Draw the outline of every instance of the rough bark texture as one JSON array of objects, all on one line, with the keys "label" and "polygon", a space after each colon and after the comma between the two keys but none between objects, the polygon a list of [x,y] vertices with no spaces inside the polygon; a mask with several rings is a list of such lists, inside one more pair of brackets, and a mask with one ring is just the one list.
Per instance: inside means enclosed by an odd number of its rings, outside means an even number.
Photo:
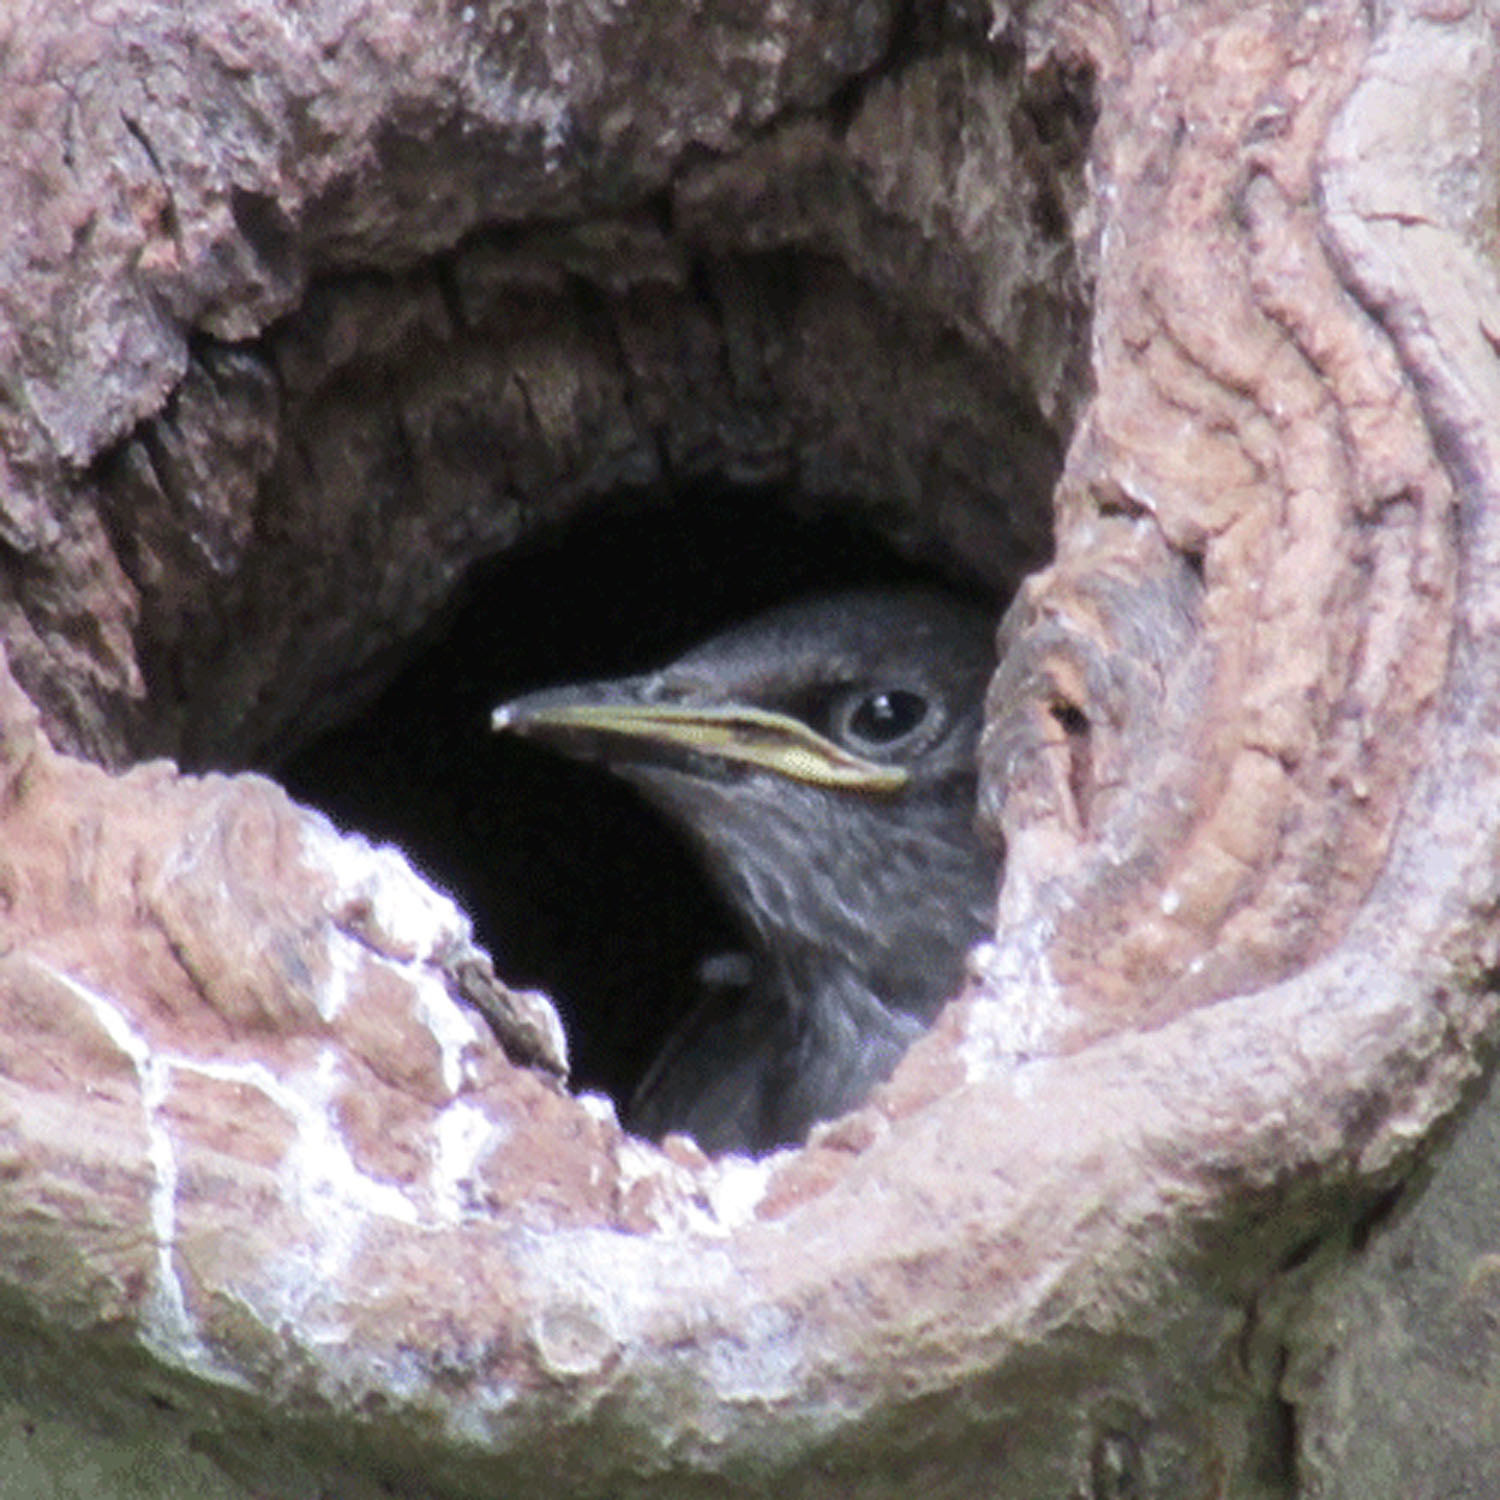
[{"label": "rough bark texture", "polygon": [[[1431,1496],[1494,1493],[1492,1107],[1480,1098],[1500,987],[1500,302],[1495,285],[1496,23],[1464,4],[953,7],[913,23],[898,6],[205,4],[40,5],[0,23],[0,173],[12,211],[0,245],[0,1008],[0,1467],[27,1496],[86,1472],[100,1494],[555,1495]],[[1052,557],[1008,612],[983,752],[983,815],[1009,847],[994,940],[974,956],[970,985],[869,1106],[762,1164],[631,1141],[605,1101],[570,1097],[549,1006],[497,979],[454,904],[253,776],[183,775],[171,764],[240,765],[342,711],[451,595],[465,568],[617,497],[706,475],[784,483],[792,506],[857,509],[902,547],[1007,585],[1043,561],[1061,442]]]},{"label": "rough bark texture", "polygon": [[[1041,559],[1056,444],[1035,403],[1059,417],[1076,398],[1084,304],[1058,202],[1082,144],[1063,118],[1049,143],[1019,113],[1025,77],[985,52],[936,41],[879,81],[857,81],[891,43],[890,6],[727,15],[469,8],[213,5],[184,18],[177,7],[138,4],[86,25],[66,6],[11,25],[7,136],[26,145],[7,170],[18,225],[5,244],[1,314],[12,373],[3,538],[18,562],[0,603],[14,671],[43,706],[57,742],[117,763],[149,749],[213,763],[261,752],[314,710],[333,715],[386,655],[427,620],[471,563],[621,487],[680,483],[702,474],[787,483],[803,499],[877,507],[914,547],[959,553],[1000,581]],[[840,128],[805,114],[847,87]],[[754,148],[727,168],[720,155],[754,138]]]}]

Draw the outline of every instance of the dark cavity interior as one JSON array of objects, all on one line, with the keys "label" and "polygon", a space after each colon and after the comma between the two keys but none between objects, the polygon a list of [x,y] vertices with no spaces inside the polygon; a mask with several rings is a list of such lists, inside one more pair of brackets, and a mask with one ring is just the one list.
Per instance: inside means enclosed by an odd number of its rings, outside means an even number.
[{"label": "dark cavity interior", "polygon": [[704,958],[738,949],[740,938],[677,833],[610,774],[488,730],[493,704],[538,686],[634,673],[658,665],[734,620],[800,595],[849,585],[905,581],[936,583],[986,596],[972,581],[905,562],[873,534],[839,517],[799,518],[771,492],[697,488],[672,498],[631,496],[562,537],[520,548],[475,573],[439,630],[375,700],[276,767],[290,793],[366,836],[399,845],[427,877],[459,899],[508,984],[546,990],[568,1030],[575,1088],[606,1092],[623,1105],[676,1021],[693,1001],[695,974]]}]

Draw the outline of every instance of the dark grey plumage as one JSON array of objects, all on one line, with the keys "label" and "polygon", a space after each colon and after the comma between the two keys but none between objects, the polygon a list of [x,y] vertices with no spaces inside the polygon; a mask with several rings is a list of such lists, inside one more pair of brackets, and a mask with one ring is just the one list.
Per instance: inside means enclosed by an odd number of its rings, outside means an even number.
[{"label": "dark grey plumage", "polygon": [[801,1139],[813,1122],[845,1112],[882,1080],[959,984],[964,951],[991,923],[997,860],[974,831],[975,763],[984,688],[994,663],[991,624],[982,612],[932,592],[874,590],[841,594],[784,607],[710,640],[657,673],[533,694],[495,710],[494,727],[543,739],[574,755],[602,760],[690,832],[712,877],[744,924],[752,958],[745,983],[718,983],[673,1036],[637,1091],[626,1118],[643,1135],[684,1130],[708,1150],[762,1150]]}]

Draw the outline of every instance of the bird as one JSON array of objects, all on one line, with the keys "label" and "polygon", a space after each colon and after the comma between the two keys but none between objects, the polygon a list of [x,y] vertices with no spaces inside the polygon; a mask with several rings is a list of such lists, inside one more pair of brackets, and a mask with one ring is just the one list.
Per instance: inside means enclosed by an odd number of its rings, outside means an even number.
[{"label": "bird", "polygon": [[846,1114],[883,1080],[961,984],[965,952],[992,927],[1000,854],[976,829],[977,754],[986,685],[995,668],[994,623],[984,608],[931,588],[851,589],[792,601],[715,635],[658,670],[623,678],[544,689],[501,704],[492,711],[491,729],[532,739],[576,759],[603,763],[682,829],[743,932],[746,951],[706,963],[702,997],[650,1065],[622,1115],[631,1131],[654,1140],[672,1132],[691,1136],[705,1152],[755,1155],[801,1143],[814,1123]]}]

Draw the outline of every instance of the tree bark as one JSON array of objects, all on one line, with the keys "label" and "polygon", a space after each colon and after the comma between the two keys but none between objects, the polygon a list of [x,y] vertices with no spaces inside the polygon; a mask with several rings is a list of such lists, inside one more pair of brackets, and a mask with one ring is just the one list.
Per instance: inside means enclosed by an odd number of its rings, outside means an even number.
[{"label": "tree bark", "polygon": [[[783,7],[282,5],[124,0],[0,20],[0,168],[13,209],[0,249],[0,1007],[1,1467],[29,1494],[86,1471],[123,1497],[146,1466],[163,1493],[653,1495],[1482,1496],[1500,1482],[1493,1403],[1494,1108],[1484,1096],[1497,1011],[1500,886],[1500,303],[1495,280],[1496,20],[1482,7],[1265,4]],[[478,561],[602,514],[627,489],[680,489],[703,475],[783,486],[794,509],[845,508],[908,550],[1012,588],[982,751],[981,817],[1008,850],[994,938],[973,956],[967,987],[867,1106],[762,1163],[631,1140],[604,1102],[567,1093],[565,1043],[547,999],[506,985],[452,900],[245,771],[365,697]]]}]

